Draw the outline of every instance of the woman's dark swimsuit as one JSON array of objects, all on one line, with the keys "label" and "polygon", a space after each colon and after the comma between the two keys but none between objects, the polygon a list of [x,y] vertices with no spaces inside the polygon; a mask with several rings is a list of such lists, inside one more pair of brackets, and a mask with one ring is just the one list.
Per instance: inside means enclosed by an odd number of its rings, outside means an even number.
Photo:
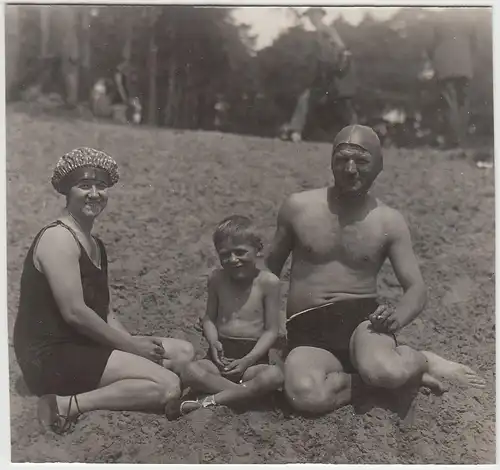
[{"label": "woman's dark swimsuit", "polygon": [[25,259],[21,282],[20,304],[14,330],[14,345],[16,356],[28,388],[38,396],[45,394],[70,395],[86,392],[97,388],[113,348],[99,344],[76,330],[65,321],[58,307],[47,279],[34,265],[33,254],[41,236],[49,227],[62,226],[72,234],[79,246],[81,253],[79,263],[85,304],[106,321],[109,307],[109,295],[106,252],[102,241],[96,237],[101,257],[101,269],[94,265],[72,229],[59,220],[43,228],[36,236]]},{"label": "woman's dark swimsuit", "polygon": [[359,324],[368,319],[369,315],[377,309],[378,304],[375,298],[340,300],[330,304],[306,310],[291,317],[287,322],[287,345],[288,353],[298,346],[305,346],[323,349],[332,353],[341,363],[345,372],[354,372],[355,370],[350,358],[349,345],[352,334]]}]

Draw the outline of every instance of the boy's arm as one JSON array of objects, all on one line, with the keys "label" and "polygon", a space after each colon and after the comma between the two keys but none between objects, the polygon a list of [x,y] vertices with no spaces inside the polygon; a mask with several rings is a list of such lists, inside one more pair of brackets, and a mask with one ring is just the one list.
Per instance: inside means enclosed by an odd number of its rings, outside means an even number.
[{"label": "boy's arm", "polygon": [[245,357],[251,364],[255,364],[259,359],[268,353],[271,348],[275,343],[279,333],[280,319],[280,281],[275,275],[269,274],[263,283],[264,295],[264,331],[252,351]]},{"label": "boy's arm", "polygon": [[206,311],[202,321],[204,336],[211,347],[218,341],[218,332],[216,327],[216,323],[218,310],[218,300],[216,286],[216,273],[212,273],[209,277],[207,283],[207,298]]}]

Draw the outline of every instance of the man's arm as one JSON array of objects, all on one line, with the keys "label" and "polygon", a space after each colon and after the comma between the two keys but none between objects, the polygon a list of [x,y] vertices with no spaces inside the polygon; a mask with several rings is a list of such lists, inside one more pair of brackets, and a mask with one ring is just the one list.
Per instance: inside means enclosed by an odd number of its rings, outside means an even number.
[{"label": "man's arm", "polygon": [[418,262],[414,253],[409,229],[402,215],[395,210],[391,210],[386,231],[389,235],[388,255],[396,276],[404,291],[404,293],[397,305],[394,312],[390,313],[384,323],[388,331],[393,332],[407,325],[419,315],[424,308],[427,298],[426,288],[419,267]]},{"label": "man's arm", "polygon": [[265,263],[268,269],[279,278],[284,265],[293,248],[293,231],[291,223],[292,208],[293,200],[292,202],[293,195],[284,202],[279,211],[277,219],[277,227],[270,249],[266,258]]}]

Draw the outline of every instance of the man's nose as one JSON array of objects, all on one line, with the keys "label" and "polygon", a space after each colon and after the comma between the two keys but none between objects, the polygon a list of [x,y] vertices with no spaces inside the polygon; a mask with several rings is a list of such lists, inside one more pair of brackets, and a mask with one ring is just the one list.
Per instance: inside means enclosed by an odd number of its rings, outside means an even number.
[{"label": "man's nose", "polygon": [[233,262],[238,261],[238,260],[237,256],[233,253],[231,253],[230,257],[230,261]]},{"label": "man's nose", "polygon": [[98,197],[99,195],[99,190],[98,192],[97,186],[93,185],[90,190],[89,192],[89,196],[92,197]]},{"label": "man's nose", "polygon": [[350,173],[356,173],[357,171],[357,167],[354,161],[352,159],[348,161],[346,165],[346,171]]}]

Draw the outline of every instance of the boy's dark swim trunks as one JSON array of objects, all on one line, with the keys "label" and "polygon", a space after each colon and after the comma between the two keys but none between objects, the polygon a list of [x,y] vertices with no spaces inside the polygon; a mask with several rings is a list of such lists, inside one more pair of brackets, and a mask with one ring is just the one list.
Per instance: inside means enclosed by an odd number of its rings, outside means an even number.
[{"label": "boy's dark swim trunks", "polygon": [[[251,352],[257,343],[257,340],[249,339],[232,338],[218,337],[222,345],[225,362],[229,362],[237,359],[241,359]],[[258,360],[254,365],[258,365],[262,364],[269,365],[269,358],[268,354]],[[239,377],[231,377],[230,380],[237,382],[241,381],[241,376]],[[212,358],[209,350],[206,357],[207,359],[212,360]]]}]

